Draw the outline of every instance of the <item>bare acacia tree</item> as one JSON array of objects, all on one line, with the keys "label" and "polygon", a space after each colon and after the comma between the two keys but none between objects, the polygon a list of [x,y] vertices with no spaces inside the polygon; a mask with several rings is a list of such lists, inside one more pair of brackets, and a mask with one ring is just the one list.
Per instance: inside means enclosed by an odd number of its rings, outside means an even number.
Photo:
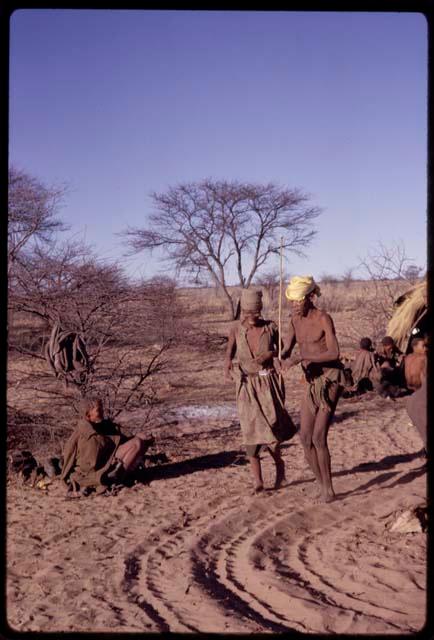
[{"label": "bare acacia tree", "polygon": [[52,238],[54,233],[67,229],[58,217],[58,210],[66,188],[48,187],[36,179],[12,166],[9,170],[8,183],[8,274],[18,256],[30,241],[49,242]]},{"label": "bare acacia tree", "polygon": [[297,189],[281,188],[272,183],[266,185],[207,179],[198,183],[182,184],[171,188],[165,193],[151,193],[154,209],[149,218],[146,228],[127,228],[122,234],[130,248],[130,254],[161,248],[169,262],[178,274],[184,270],[197,280],[207,274],[223,293],[232,318],[235,313],[235,305],[228,289],[228,273],[230,267],[235,267],[240,287],[248,288],[257,272],[272,255],[279,254],[281,235],[284,250],[300,255],[316,234],[312,227],[313,220],[321,213],[320,209],[309,205],[309,197]]}]

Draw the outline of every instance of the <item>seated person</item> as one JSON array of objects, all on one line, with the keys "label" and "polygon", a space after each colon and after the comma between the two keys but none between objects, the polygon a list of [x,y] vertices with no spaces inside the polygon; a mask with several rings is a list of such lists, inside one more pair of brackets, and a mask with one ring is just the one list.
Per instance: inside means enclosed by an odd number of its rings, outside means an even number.
[{"label": "seated person", "polygon": [[136,469],[149,445],[153,443],[153,439],[146,439],[141,435],[128,438],[121,431],[119,427],[109,419],[104,419],[103,405],[101,400],[97,398],[89,398],[82,401],[80,408],[82,416],[75,430],[65,445],[61,479],[77,493],[83,490],[93,488],[101,492],[110,484],[125,479],[127,475]]},{"label": "seated person", "polygon": [[404,373],[406,385],[409,390],[414,391],[420,387],[422,383],[422,375],[425,374],[427,365],[427,349],[426,340],[423,336],[413,337],[410,344],[411,353],[405,356],[404,361]]},{"label": "seated person", "polygon": [[378,355],[380,367],[380,378],[379,383],[375,385],[379,394],[384,397],[389,397],[394,398],[404,394],[405,382],[402,369],[403,361],[403,355],[396,345],[392,337],[386,335],[382,340]]},{"label": "seated person", "polygon": [[349,390],[353,393],[363,394],[367,391],[372,391],[375,383],[379,382],[380,376],[380,369],[378,357],[372,346],[372,342],[369,337],[365,337],[360,340],[359,349],[356,355],[355,361],[351,367],[353,382],[353,387]]}]

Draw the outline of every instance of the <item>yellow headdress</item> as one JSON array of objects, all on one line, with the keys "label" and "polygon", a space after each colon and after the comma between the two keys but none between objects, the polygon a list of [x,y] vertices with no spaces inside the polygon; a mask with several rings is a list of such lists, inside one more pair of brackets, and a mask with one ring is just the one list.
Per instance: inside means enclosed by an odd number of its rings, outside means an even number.
[{"label": "yellow headdress", "polygon": [[309,294],[313,292],[318,296],[321,295],[319,287],[312,276],[293,276],[291,279],[286,289],[285,294],[286,298],[291,301],[301,301]]}]

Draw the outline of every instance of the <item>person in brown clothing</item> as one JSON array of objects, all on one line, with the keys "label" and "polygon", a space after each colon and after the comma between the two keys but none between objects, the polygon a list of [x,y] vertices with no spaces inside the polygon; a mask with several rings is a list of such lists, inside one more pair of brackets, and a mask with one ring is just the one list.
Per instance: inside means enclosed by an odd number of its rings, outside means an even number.
[{"label": "person in brown clothing", "polygon": [[427,349],[426,340],[423,336],[413,337],[410,344],[412,352],[404,357],[404,370],[405,380],[407,387],[410,391],[414,391],[420,387],[422,383],[422,377],[426,374],[427,360]]},{"label": "person in brown clothing", "polygon": [[344,366],[339,359],[339,348],[332,319],[329,314],[316,308],[313,303],[313,297],[320,294],[320,290],[312,276],[293,276],[287,288],[285,294],[291,305],[291,316],[289,328],[289,345],[282,355],[283,360],[289,358],[296,343],[299,347],[302,368],[306,379],[306,390],[301,403],[301,413],[300,436],[306,459],[320,486],[323,501],[330,502],[336,497],[332,485],[330,454],[327,442],[329,428],[340,395],[345,384]]},{"label": "person in brown clothing", "polygon": [[103,402],[97,398],[89,398],[82,401],[81,406],[82,417],[73,433],[65,445],[61,478],[74,493],[77,497],[82,494],[83,490],[94,489],[101,491],[110,484],[121,480],[134,470],[143,458],[144,453],[153,440],[140,435],[129,438],[121,432],[120,427],[108,419],[104,419]]},{"label": "person in brown clothing", "polygon": [[262,302],[262,291],[243,290],[241,297],[241,320],[234,322],[230,330],[225,361],[225,378],[236,380],[236,397],[243,442],[249,462],[254,483],[255,492],[261,492],[264,488],[259,452],[263,449],[267,449],[274,460],[276,471],[274,488],[278,490],[285,476],[284,463],[281,456],[280,443],[291,438],[295,433],[295,427],[284,406],[284,390],[273,365],[273,358],[278,357],[279,339],[278,329],[274,322],[261,318]]},{"label": "person in brown clothing", "polygon": [[395,398],[405,394],[405,382],[403,374],[403,355],[396,345],[395,342],[391,336],[385,336],[382,340],[378,353],[380,365],[380,380],[376,387],[380,396],[387,398]]},{"label": "person in brown clothing", "polygon": [[368,391],[373,391],[374,385],[378,384],[380,376],[380,368],[378,356],[372,346],[371,338],[365,337],[360,339],[359,349],[356,355],[355,360],[351,367],[353,385],[343,394],[345,398],[355,394],[362,394]]}]

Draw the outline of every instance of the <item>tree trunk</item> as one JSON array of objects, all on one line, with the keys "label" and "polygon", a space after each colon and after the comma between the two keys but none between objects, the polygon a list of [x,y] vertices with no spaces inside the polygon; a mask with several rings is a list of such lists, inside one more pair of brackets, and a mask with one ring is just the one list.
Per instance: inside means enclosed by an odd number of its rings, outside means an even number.
[{"label": "tree trunk", "polygon": [[234,305],[234,301],[228,290],[227,290],[225,286],[220,284],[219,286],[225,297],[225,302],[227,306],[229,314],[229,316],[231,320],[235,320],[236,318],[236,306]]}]

